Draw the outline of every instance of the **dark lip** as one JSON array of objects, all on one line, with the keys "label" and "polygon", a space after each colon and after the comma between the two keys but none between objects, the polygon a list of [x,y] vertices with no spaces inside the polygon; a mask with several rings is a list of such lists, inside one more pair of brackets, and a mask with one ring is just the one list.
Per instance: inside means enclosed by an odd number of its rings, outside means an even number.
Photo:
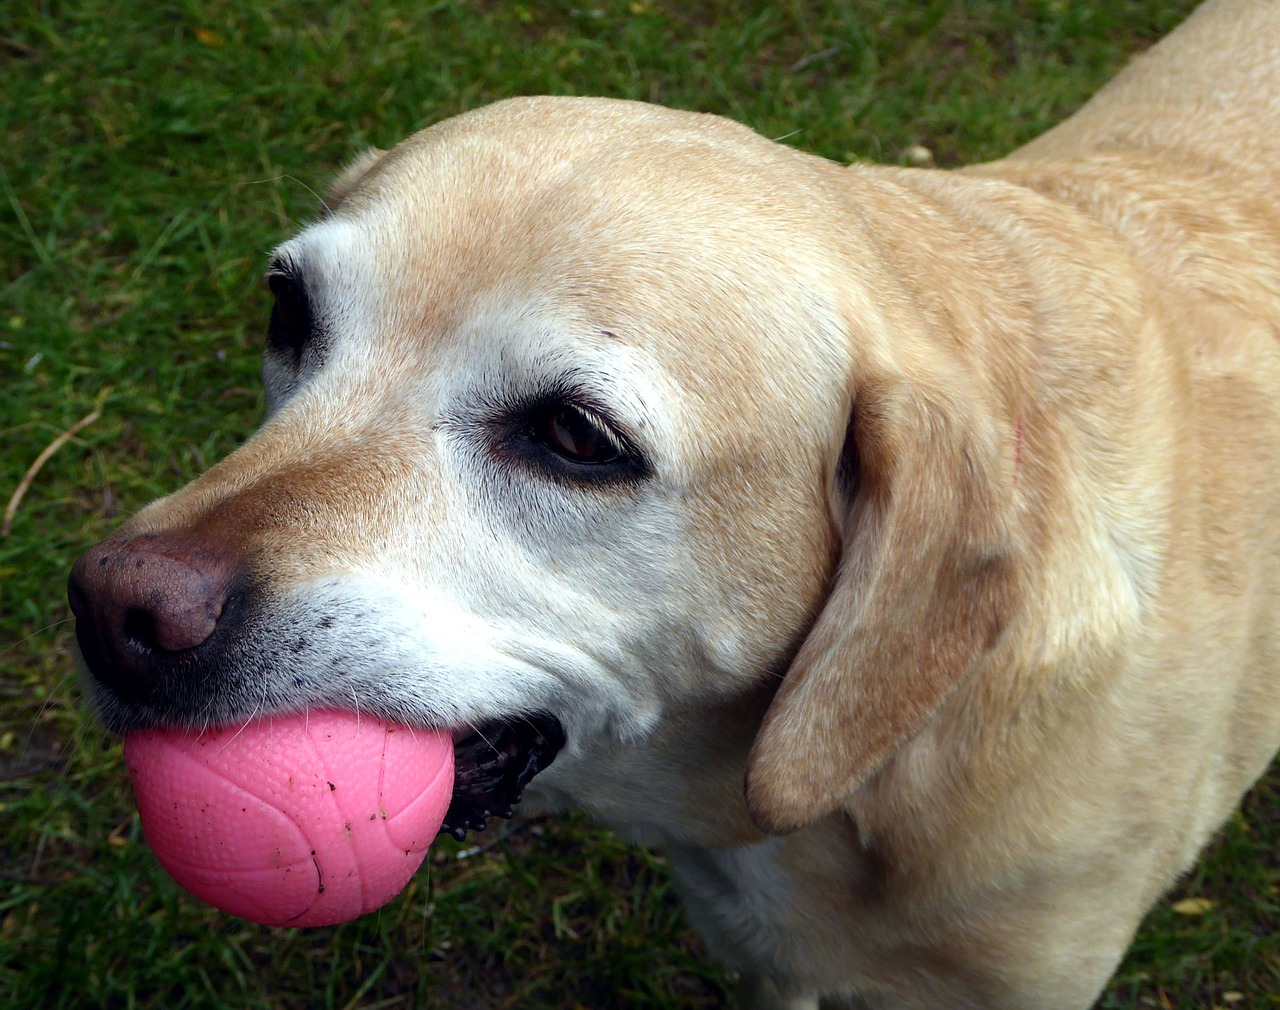
[{"label": "dark lip", "polygon": [[482,831],[492,815],[510,820],[529,782],[553,762],[566,740],[563,728],[556,718],[543,712],[483,724],[475,733],[455,742],[455,777],[451,802],[440,830],[462,840],[468,830]]}]

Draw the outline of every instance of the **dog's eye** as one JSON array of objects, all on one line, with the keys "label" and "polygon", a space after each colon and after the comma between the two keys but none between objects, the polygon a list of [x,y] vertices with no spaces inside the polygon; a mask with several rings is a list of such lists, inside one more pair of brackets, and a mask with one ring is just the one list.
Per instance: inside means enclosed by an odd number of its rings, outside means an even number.
[{"label": "dog's eye", "polygon": [[287,274],[273,273],[267,281],[275,299],[268,331],[268,343],[273,349],[289,353],[297,360],[311,333],[312,321],[310,304],[305,288],[299,280]]},{"label": "dog's eye", "polygon": [[583,410],[571,405],[557,404],[549,407],[534,418],[529,428],[530,437],[568,461],[581,464],[599,464],[616,462],[623,454],[617,441],[602,423]]}]

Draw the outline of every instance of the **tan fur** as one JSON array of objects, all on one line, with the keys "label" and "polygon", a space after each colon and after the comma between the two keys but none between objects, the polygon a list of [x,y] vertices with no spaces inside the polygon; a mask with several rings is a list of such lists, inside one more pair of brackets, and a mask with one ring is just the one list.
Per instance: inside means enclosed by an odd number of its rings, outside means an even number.
[{"label": "tan fur", "polygon": [[[358,161],[334,186],[331,215],[297,242],[316,261],[339,242],[323,280],[353,323],[249,444],[188,488],[144,512],[121,536],[176,528],[231,541],[266,586],[304,591],[314,578],[372,572],[411,598],[462,599],[467,615],[593,656],[609,689],[586,677],[526,698],[526,679],[482,671],[495,697],[604,715],[570,725],[570,746],[532,790],[531,801],[582,807],[633,836],[663,845],[711,950],[745,973],[758,1005],[1043,1010],[1087,1008],[1119,960],[1145,910],[1189,865],[1280,745],[1280,408],[1280,3],[1212,2],[1068,122],[1005,160],[956,172],[837,166],[779,146],[716,118],[595,100],[517,100],[465,115]],[[656,474],[644,488],[567,493],[520,474],[477,484],[449,452],[441,416],[485,361],[491,377],[520,356],[522,342],[608,364],[643,405]],[[465,721],[503,715],[458,702]],[[412,696],[450,702],[425,679]]]},{"label": "tan fur", "polygon": [[358,155],[343,168],[331,183],[324,197],[325,208],[330,213],[336,211],[347,197],[383,157],[385,152],[375,148],[369,148]]}]

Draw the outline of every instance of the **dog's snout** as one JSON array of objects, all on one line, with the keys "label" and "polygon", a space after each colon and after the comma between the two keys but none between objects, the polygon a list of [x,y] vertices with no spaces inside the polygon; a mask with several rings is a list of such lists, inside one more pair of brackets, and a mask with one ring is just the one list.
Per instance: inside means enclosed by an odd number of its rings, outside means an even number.
[{"label": "dog's snout", "polygon": [[236,568],[233,557],[179,534],[138,536],[124,541],[108,540],[90,549],[75,563],[68,584],[68,599],[76,620],[76,635],[86,664],[92,675],[126,701],[144,701],[181,654],[204,643],[213,634],[224,608]]}]

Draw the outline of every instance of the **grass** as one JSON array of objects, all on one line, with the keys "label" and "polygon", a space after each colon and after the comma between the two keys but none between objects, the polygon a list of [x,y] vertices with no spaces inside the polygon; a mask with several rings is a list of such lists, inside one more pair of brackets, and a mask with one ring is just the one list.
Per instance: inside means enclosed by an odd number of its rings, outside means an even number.
[{"label": "grass", "polygon": [[[1103,0],[988,0],[963,4],[915,0],[755,4],[718,0],[592,3],[372,0],[366,3],[96,0],[44,0],[0,11],[0,365],[0,499],[7,499],[40,451],[99,406],[102,413],[49,458],[18,506],[10,535],[0,537],[0,1007],[107,1008],[720,1007],[730,985],[685,928],[661,860],[579,820],[534,821],[485,837],[479,853],[445,840],[403,896],[380,913],[331,931],[268,930],[224,918],[185,898],[157,867],[141,837],[115,742],[85,717],[75,684],[63,584],[74,556],[147,499],[176,487],[242,440],[260,415],[257,354],[268,314],[258,278],[268,249],[316,211],[316,196],[339,164],[368,144],[387,145],[422,125],[509,94],[595,92],[729,114],[768,135],[834,158],[902,162],[920,144],[943,166],[1001,154],[1072,110],[1131,54],[1173,27],[1191,4]],[[1227,827],[1196,874],[1151,915],[1101,1007],[1280,1007],[1280,782],[1274,772]]]}]

